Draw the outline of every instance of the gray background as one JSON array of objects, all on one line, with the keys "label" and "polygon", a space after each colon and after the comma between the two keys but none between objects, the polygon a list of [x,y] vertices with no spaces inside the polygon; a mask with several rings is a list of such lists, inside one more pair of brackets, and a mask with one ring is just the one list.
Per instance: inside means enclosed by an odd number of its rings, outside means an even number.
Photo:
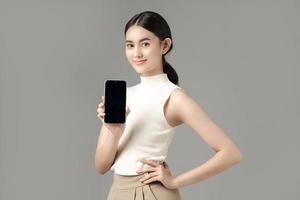
[{"label": "gray background", "polygon": [[[299,137],[299,104],[300,1],[198,1],[176,2],[171,0],[165,1],[130,1],[62,0],[58,1],[42,0],[15,1],[1,0],[0,5],[0,151],[0,200],[65,199],[105,199],[112,180],[112,171],[102,176],[94,169],[94,156],[100,125],[97,115],[96,109],[103,93],[103,83],[106,78],[121,78],[127,80],[128,85],[138,84],[140,78],[125,59],[123,27],[131,16],[145,10],[153,10],[163,15],[170,25],[173,36],[174,48],[167,59],[178,72],[181,86],[204,108],[215,122],[231,137],[241,150],[245,160],[218,175],[196,184],[181,188],[183,199],[208,199],[212,200],[253,199],[270,199],[274,200],[291,199],[300,199],[299,185],[300,179],[298,170],[300,166],[298,153]],[[203,163],[212,156],[213,152],[193,130],[185,125],[180,125],[177,130],[167,159],[173,175],[178,175]]]}]

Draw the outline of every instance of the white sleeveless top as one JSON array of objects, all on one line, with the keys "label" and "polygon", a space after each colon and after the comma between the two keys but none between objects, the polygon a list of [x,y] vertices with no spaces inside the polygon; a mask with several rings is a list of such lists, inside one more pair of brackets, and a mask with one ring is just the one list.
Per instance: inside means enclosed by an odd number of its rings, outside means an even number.
[{"label": "white sleeveless top", "polygon": [[176,128],[169,125],[165,117],[163,108],[166,101],[174,89],[181,88],[170,81],[169,80],[166,73],[149,76],[140,76],[141,82],[135,86],[127,87],[127,96],[126,103],[130,109],[130,112],[127,117],[124,131],[119,141],[117,154],[114,162],[110,170],[114,170],[115,174],[126,175],[137,175],[136,171],[144,164],[139,161],[143,159],[150,160],[165,161],[168,152],[168,148],[171,142],[175,129]]}]

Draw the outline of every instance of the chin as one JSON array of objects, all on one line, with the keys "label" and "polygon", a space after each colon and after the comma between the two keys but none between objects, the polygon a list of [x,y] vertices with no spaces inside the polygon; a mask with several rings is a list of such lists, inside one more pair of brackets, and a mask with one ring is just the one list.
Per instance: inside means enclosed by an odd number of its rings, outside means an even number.
[{"label": "chin", "polygon": [[147,73],[147,71],[145,70],[136,70],[137,73],[141,75]]},{"label": "chin", "polygon": [[140,74],[143,73],[147,72],[147,70],[148,72],[147,67],[143,66],[135,66],[133,67],[136,72]]}]

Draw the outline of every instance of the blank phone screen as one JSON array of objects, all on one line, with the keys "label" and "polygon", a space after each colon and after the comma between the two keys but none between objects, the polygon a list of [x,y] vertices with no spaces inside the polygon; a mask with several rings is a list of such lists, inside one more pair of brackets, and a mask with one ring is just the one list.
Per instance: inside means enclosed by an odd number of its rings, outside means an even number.
[{"label": "blank phone screen", "polygon": [[125,123],[126,111],[126,81],[122,80],[106,80],[105,83],[105,111],[104,122],[107,123]]}]

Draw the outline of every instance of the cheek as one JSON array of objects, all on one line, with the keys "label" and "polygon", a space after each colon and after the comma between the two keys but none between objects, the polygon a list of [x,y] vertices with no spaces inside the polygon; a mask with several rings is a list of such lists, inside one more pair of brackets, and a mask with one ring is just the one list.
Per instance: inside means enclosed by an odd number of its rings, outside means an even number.
[{"label": "cheek", "polygon": [[144,55],[149,58],[151,58],[151,60],[156,60],[159,56],[160,54],[159,49],[155,48],[148,48],[150,49],[145,49],[144,51]]},{"label": "cheek", "polygon": [[154,50],[150,52],[149,51],[148,57],[151,57],[152,62],[157,63],[161,60],[161,55],[159,50],[156,49]]},{"label": "cheek", "polygon": [[130,51],[129,50],[125,50],[125,54],[128,60],[131,56]]},{"label": "cheek", "polygon": [[151,49],[153,56],[158,57],[162,56],[161,55],[161,50],[159,46],[158,45],[156,46]]}]

